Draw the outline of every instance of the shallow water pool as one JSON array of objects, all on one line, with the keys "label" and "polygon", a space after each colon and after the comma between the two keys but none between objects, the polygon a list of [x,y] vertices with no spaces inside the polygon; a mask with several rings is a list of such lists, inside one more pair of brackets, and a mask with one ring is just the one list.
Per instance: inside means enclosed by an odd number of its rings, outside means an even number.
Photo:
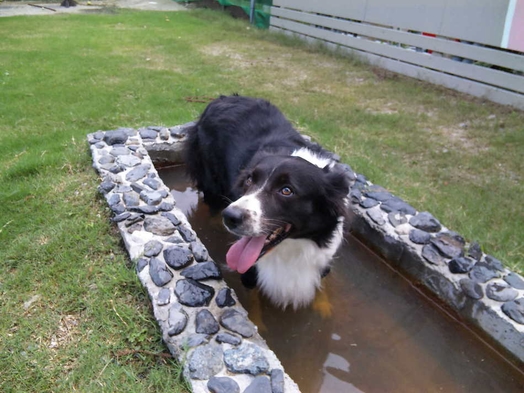
[{"label": "shallow water pool", "polygon": [[225,262],[226,251],[235,238],[224,230],[219,214],[212,214],[185,177],[183,165],[159,170],[160,177],[172,191],[178,206],[185,214],[212,257],[221,267],[226,281],[235,291],[270,347],[278,356],[287,372],[305,393],[358,392],[524,392],[524,374],[486,345],[460,322],[450,317],[432,300],[426,297],[404,278],[352,236],[348,236],[335,261],[331,272],[323,281],[325,295],[331,307],[331,313],[308,309],[296,312],[278,310],[255,293],[244,288],[237,273],[228,272]]}]

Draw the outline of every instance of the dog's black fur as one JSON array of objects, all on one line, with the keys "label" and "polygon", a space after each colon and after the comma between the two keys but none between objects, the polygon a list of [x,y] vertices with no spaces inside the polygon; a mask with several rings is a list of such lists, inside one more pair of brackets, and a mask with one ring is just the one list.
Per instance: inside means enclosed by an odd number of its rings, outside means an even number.
[{"label": "dog's black fur", "polygon": [[[335,235],[346,215],[346,198],[349,187],[349,182],[344,170],[337,165],[332,154],[303,138],[277,108],[265,100],[238,96],[222,96],[209,104],[196,124],[188,130],[184,157],[189,175],[203,193],[205,202],[215,209],[222,208],[246,195],[257,193],[257,201],[261,206],[260,212],[247,212],[234,204],[223,211],[224,223],[230,231],[240,236],[257,236],[249,225],[249,215],[263,214],[263,233],[274,231],[279,226],[286,225],[286,239],[308,239],[314,242],[319,251],[334,247],[331,243]],[[316,263],[319,276],[329,269],[328,262]],[[256,280],[257,263],[249,272],[252,279]],[[269,254],[277,253],[278,244],[271,247]],[[307,151],[306,157],[294,154],[298,151]],[[259,258],[261,263],[265,259],[264,251]],[[290,188],[293,195],[284,195],[283,190],[287,193]],[[289,303],[285,299],[278,303],[285,305]]]}]

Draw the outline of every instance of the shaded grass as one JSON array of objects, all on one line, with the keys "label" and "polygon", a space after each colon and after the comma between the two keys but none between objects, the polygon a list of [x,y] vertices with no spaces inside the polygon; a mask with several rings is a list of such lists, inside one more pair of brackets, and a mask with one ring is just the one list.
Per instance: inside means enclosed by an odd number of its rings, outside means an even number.
[{"label": "shaded grass", "polygon": [[[430,211],[448,227],[475,241],[516,270],[523,271],[523,235],[524,114],[372,68],[353,60],[289,38],[256,30],[219,13],[200,11],[179,13],[118,11],[114,14],[3,18],[0,24],[0,223],[0,389],[4,391],[183,391],[178,367],[161,356],[143,355],[165,351],[147,300],[109,218],[105,202],[95,193],[98,182],[85,139],[87,133],[115,128],[181,124],[196,118],[206,105],[185,101],[185,97],[238,93],[269,98],[285,112],[298,128],[341,156],[354,169],[413,204],[417,209]],[[119,355],[125,350],[135,351],[130,355]]]}]

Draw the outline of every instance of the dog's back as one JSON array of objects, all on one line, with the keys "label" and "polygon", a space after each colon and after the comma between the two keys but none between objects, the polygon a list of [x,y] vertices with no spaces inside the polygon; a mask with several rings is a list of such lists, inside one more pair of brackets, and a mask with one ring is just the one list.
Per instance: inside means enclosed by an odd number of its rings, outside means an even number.
[{"label": "dog's back", "polygon": [[287,155],[302,147],[307,147],[313,150],[320,150],[319,146],[311,144],[302,138],[280,111],[280,110],[265,100],[239,96],[222,96],[209,104],[196,124],[189,130],[185,151],[184,158],[189,176],[196,184],[197,188],[204,192],[206,202],[211,205],[217,207],[226,205],[228,201],[237,199],[240,195],[235,195],[234,187],[237,176],[257,154],[276,154],[281,153]]}]

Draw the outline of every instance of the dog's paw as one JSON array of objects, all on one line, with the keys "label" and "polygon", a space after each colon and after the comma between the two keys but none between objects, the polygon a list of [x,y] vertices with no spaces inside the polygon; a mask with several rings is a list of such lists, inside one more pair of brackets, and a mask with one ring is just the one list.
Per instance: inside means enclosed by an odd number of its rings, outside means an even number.
[{"label": "dog's paw", "polygon": [[330,318],[332,315],[332,309],[333,307],[330,301],[328,296],[325,292],[321,291],[322,292],[318,292],[312,305],[313,310],[320,314],[321,318]]}]

